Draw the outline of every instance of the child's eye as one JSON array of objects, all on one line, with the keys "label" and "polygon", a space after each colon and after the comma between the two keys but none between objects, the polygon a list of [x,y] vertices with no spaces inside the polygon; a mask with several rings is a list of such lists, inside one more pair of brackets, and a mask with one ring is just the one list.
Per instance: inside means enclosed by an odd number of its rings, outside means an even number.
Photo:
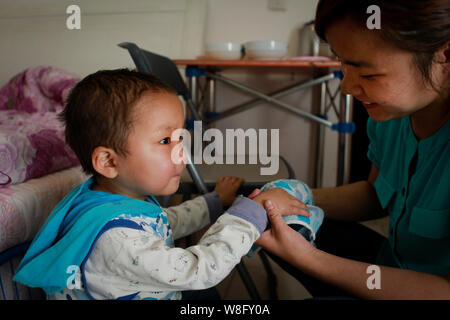
[{"label": "child's eye", "polygon": [[167,137],[163,139],[158,143],[163,144],[170,144],[171,140],[170,137]]}]

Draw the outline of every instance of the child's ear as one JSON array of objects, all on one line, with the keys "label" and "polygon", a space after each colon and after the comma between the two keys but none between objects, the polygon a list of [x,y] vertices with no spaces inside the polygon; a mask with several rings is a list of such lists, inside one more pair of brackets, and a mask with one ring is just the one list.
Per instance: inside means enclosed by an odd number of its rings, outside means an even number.
[{"label": "child's ear", "polygon": [[114,179],[118,174],[117,166],[116,163],[117,155],[114,150],[101,146],[96,147],[92,153],[92,157],[91,158],[93,167],[97,173],[102,175],[107,178]]}]

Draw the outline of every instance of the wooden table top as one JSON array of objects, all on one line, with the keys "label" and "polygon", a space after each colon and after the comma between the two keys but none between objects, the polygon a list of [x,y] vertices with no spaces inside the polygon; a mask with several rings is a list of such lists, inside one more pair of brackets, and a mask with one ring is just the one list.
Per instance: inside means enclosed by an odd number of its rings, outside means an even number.
[{"label": "wooden table top", "polygon": [[215,59],[200,58],[198,59],[175,59],[173,60],[175,64],[181,66],[216,67],[277,67],[300,68],[339,68],[341,65],[340,61],[336,60],[320,60],[316,58],[304,57],[296,57],[298,58],[284,59],[239,59],[235,60]]}]

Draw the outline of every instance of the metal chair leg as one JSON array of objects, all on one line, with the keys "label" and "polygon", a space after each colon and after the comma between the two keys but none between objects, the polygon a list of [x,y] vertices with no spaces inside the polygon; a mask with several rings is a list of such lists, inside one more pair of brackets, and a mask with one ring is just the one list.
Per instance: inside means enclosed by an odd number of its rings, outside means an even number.
[{"label": "metal chair leg", "polygon": [[267,273],[267,279],[268,283],[267,283],[269,291],[269,295],[271,300],[278,300],[277,289],[277,278],[274,272],[266,255],[263,250],[259,250],[258,253],[263,263],[263,265]]},{"label": "metal chair leg", "polygon": [[236,267],[245,286],[246,287],[251,299],[254,300],[261,300],[261,299],[257,290],[244,263],[240,262]]}]

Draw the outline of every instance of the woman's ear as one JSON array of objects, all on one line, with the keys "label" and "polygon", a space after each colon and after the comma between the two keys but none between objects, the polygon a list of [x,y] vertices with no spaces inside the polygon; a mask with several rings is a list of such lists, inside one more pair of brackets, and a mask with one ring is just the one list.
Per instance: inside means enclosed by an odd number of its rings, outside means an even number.
[{"label": "woman's ear", "polygon": [[450,63],[450,41],[448,41],[444,49],[444,55],[446,59],[445,61],[446,63]]},{"label": "woman's ear", "polygon": [[117,155],[115,151],[109,148],[104,147],[100,146],[96,147],[92,153],[92,157],[91,158],[93,167],[96,172],[107,178],[114,179],[118,175],[117,164]]},{"label": "woman's ear", "polygon": [[440,63],[445,64],[448,66],[450,63],[450,39],[449,41],[437,51],[437,61]]}]

